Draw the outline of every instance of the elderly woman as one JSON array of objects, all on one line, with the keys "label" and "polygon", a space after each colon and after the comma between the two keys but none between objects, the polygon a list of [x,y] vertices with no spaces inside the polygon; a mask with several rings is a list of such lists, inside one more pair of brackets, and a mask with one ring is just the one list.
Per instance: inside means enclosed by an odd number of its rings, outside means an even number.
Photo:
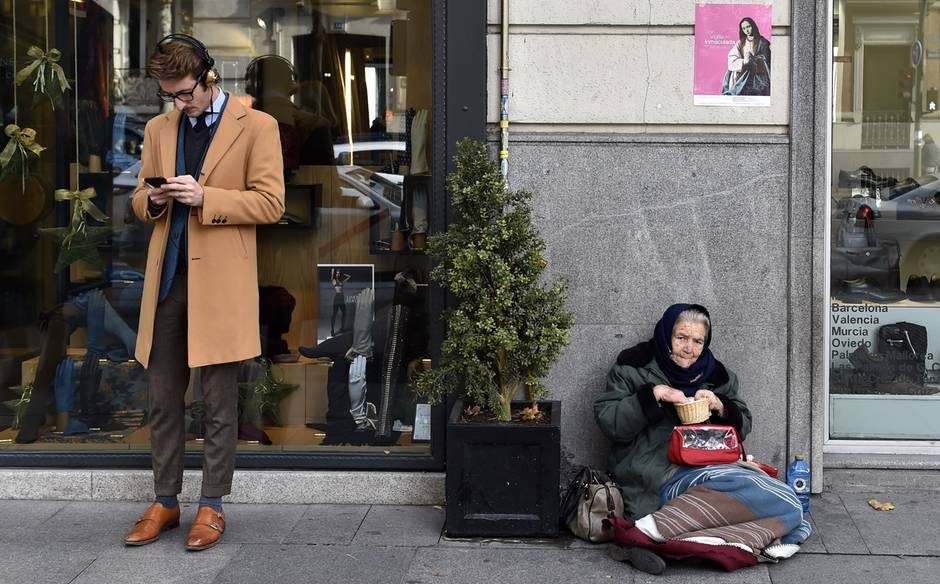
[{"label": "elderly woman", "polygon": [[692,398],[709,400],[710,423],[734,426],[742,440],[751,430],[752,416],[739,394],[737,377],[714,358],[710,350],[711,325],[708,311],[700,305],[676,304],[667,309],[655,327],[653,338],[621,352],[607,377],[606,391],[594,402],[595,418],[601,430],[612,442],[609,464],[622,487],[625,519],[614,518],[611,523],[618,546],[612,548],[611,555],[649,573],[662,573],[666,558],[697,558],[717,562],[729,570],[756,563],[759,556],[774,558],[790,557],[810,534],[810,526],[802,517],[802,507],[790,487],[746,463],[691,467],[676,466],[668,460],[667,451],[673,427],[680,424],[674,405]]}]

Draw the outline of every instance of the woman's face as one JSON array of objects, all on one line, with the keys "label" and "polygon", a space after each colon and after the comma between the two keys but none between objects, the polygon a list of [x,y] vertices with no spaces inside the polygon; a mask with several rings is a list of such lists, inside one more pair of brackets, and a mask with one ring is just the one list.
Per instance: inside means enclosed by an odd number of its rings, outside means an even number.
[{"label": "woman's face", "polygon": [[705,324],[682,321],[675,325],[671,338],[672,360],[682,368],[687,368],[694,364],[703,351],[706,338]]},{"label": "woman's face", "polygon": [[742,21],[741,26],[741,30],[747,37],[751,37],[753,33],[752,34],[753,29],[751,24],[747,21]]}]

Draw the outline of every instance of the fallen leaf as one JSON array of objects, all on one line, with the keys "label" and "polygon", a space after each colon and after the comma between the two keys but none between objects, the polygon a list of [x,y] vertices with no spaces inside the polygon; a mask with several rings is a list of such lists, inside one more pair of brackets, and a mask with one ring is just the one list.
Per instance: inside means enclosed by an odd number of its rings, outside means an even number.
[{"label": "fallen leaf", "polygon": [[877,511],[890,511],[895,509],[895,504],[888,502],[881,502],[873,498],[868,500],[868,504]]},{"label": "fallen leaf", "polygon": [[528,421],[533,421],[539,419],[541,413],[538,407],[538,403],[534,403],[529,407],[525,408],[521,410],[521,419]]}]

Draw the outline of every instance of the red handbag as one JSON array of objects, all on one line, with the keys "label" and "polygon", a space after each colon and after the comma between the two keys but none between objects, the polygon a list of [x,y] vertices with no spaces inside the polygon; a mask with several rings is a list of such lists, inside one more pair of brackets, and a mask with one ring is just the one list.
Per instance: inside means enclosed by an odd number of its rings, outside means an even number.
[{"label": "red handbag", "polygon": [[704,466],[716,464],[729,464],[746,459],[743,446],[734,427],[725,425],[702,424],[678,426],[674,428],[671,436],[668,453],[669,461],[675,464],[691,466]]}]

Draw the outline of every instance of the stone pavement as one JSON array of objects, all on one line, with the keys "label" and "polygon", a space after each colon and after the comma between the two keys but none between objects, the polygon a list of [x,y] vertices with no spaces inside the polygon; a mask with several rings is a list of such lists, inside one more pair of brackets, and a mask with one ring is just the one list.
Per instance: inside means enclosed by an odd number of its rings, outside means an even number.
[{"label": "stone pavement", "polygon": [[555,540],[456,540],[442,536],[444,513],[441,507],[358,505],[226,505],[228,527],[221,545],[196,554],[184,551],[185,533],[195,512],[193,504],[183,504],[183,524],[153,544],[138,548],[124,548],[120,539],[145,507],[142,503],[0,500],[0,584],[269,583],[403,584],[560,583],[702,583],[888,583],[935,584],[940,581],[940,512],[936,494],[879,493],[870,496],[897,504],[893,512],[876,512],[867,505],[868,494],[828,494],[813,497],[811,516],[817,530],[798,555],[777,565],[763,564],[729,574],[707,567],[670,564],[663,576],[650,576],[607,558],[604,545],[593,545],[566,537]]}]

